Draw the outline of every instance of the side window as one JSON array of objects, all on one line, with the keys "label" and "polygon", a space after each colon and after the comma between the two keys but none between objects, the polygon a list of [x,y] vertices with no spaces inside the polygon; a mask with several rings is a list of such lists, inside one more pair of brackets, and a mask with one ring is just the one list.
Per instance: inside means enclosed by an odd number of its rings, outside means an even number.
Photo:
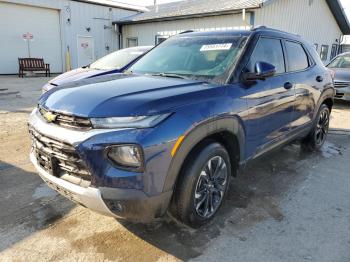
[{"label": "side window", "polygon": [[255,66],[256,62],[266,62],[271,64],[275,66],[276,68],[276,73],[285,73],[285,66],[282,46],[281,41],[277,39],[265,38],[260,38],[251,56],[249,63],[248,62],[247,69],[251,72],[255,72]]},{"label": "side window", "polygon": [[326,61],[328,56],[328,52],[329,46],[327,45],[323,45],[321,46],[320,57],[322,61]]},{"label": "side window", "polygon": [[169,36],[161,35],[156,35],[155,40],[155,45],[157,45],[161,43],[169,38]]},{"label": "side window", "polygon": [[134,47],[138,46],[138,38],[136,37],[130,37],[128,38],[127,39],[127,47]]},{"label": "side window", "polygon": [[286,49],[288,61],[288,71],[298,71],[303,70],[309,67],[309,63],[307,55],[304,49],[301,44],[289,41],[285,41],[286,47]]}]

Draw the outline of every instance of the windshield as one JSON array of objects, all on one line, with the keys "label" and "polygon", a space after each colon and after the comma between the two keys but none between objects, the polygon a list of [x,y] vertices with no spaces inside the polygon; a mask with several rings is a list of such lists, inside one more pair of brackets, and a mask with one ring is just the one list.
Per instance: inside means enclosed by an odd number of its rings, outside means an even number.
[{"label": "windshield", "polygon": [[94,69],[105,70],[120,69],[127,65],[128,64],[141,55],[145,52],[145,50],[132,48],[131,49],[127,49],[119,50],[101,58],[90,65],[90,68]]},{"label": "windshield", "polygon": [[197,79],[204,78],[208,80],[212,80],[223,75],[231,66],[235,64],[248,37],[236,36],[189,36],[187,37],[178,37],[170,38],[148,53],[132,66],[129,70],[135,73],[147,74],[165,76],[180,76]]},{"label": "windshield", "polygon": [[340,56],[336,58],[327,66],[330,68],[346,68],[350,69],[350,56]]}]

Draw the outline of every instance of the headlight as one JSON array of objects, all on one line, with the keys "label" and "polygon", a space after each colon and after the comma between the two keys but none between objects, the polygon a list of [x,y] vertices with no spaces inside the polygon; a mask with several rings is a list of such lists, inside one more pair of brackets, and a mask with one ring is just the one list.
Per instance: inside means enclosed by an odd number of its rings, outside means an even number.
[{"label": "headlight", "polygon": [[92,118],[90,119],[92,124],[94,128],[147,128],[156,126],[158,124],[167,118],[170,114],[164,114],[160,115],[146,116],[126,117],[122,117],[100,118]]},{"label": "headlight", "polygon": [[118,145],[114,146],[111,146],[106,149],[108,158],[116,165],[120,167],[135,169],[135,171],[142,171],[143,163],[143,156],[142,151],[140,147],[136,145]]}]

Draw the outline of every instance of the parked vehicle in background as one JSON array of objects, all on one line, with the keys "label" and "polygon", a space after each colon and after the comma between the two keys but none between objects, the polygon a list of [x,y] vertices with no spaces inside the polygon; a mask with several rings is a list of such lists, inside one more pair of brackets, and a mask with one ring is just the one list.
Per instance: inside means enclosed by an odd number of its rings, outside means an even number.
[{"label": "parked vehicle in background", "polygon": [[91,64],[84,67],[69,71],[60,75],[53,79],[48,82],[43,88],[43,94],[49,90],[54,87],[73,82],[79,80],[104,75],[117,73],[121,73],[130,66],[145,53],[154,47],[150,46],[139,46],[137,47],[125,48],[109,54],[103,57]]},{"label": "parked vehicle in background", "polygon": [[334,72],[334,84],[336,91],[335,99],[336,98],[337,99],[350,100],[350,52],[346,52],[348,53],[343,53],[335,57],[327,66],[328,68]]},{"label": "parked vehicle in background", "polygon": [[73,88],[66,86],[44,94],[29,119],[29,128],[33,143],[30,158],[42,178],[53,188],[70,199],[103,214],[144,222],[160,217],[168,210],[182,222],[194,227],[207,223],[216,214],[224,200],[232,176],[249,161],[277,147],[300,138],[306,149],[318,150],[326,140],[333,101],[334,91],[331,73],[323,64],[313,46],[298,36],[262,27],[247,31],[222,31],[185,33],[168,39],[149,52],[128,69],[126,73],[109,77],[110,82],[100,78],[91,79],[85,84]]}]

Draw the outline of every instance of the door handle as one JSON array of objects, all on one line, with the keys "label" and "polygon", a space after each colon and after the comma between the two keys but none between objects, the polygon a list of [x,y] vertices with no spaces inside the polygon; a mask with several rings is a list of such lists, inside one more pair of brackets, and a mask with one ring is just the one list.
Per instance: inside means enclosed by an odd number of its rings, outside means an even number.
[{"label": "door handle", "polygon": [[292,88],[293,86],[293,84],[289,82],[287,82],[284,84],[284,88],[288,90]]},{"label": "door handle", "polygon": [[316,79],[317,82],[322,82],[323,81],[323,77],[321,76],[317,76]]}]

